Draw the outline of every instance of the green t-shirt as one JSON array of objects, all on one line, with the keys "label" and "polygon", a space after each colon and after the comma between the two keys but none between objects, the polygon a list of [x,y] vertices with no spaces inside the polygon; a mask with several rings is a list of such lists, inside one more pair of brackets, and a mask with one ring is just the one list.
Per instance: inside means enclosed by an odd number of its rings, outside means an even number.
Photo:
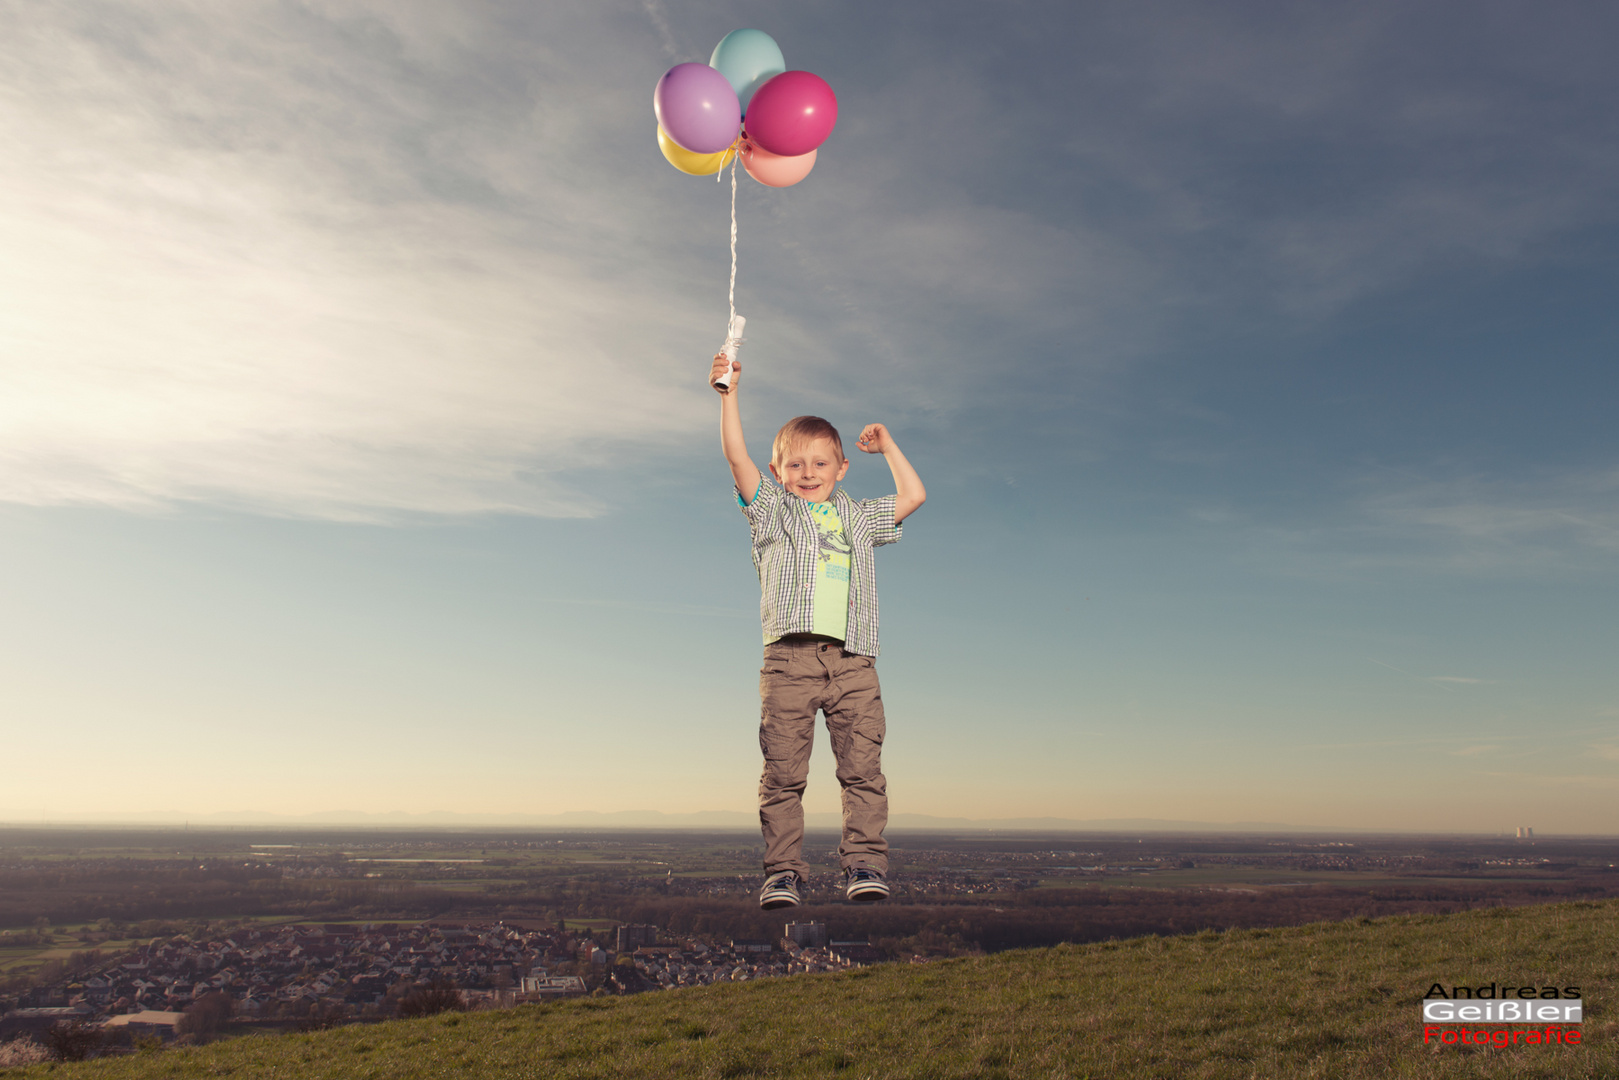
[{"label": "green t-shirt", "polygon": [[817,579],[814,591],[814,633],[840,639],[846,639],[850,583],[851,548],[834,504],[829,500],[825,502],[812,502],[807,504],[818,530]]},{"label": "green t-shirt", "polygon": [[[851,548],[835,506],[829,499],[825,502],[809,502],[805,503],[817,528],[816,577],[814,589],[813,633],[846,641],[847,631],[851,561]],[[766,644],[779,639],[766,634]]]}]

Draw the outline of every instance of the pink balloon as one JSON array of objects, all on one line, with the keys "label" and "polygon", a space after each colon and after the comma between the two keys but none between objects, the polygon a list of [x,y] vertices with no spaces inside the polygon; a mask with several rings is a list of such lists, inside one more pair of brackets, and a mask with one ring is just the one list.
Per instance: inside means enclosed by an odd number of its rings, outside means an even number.
[{"label": "pink balloon", "polygon": [[814,166],[818,151],[813,149],[806,154],[788,157],[771,153],[745,140],[741,150],[742,163],[747,173],[757,181],[765,185],[778,188],[792,186],[806,177]]},{"label": "pink balloon", "polygon": [[684,149],[701,154],[716,153],[728,147],[736,139],[740,126],[740,107],[736,93],[726,76],[705,64],[690,62],[675,65],[657,83],[654,94],[654,108],[659,124],[668,136]]},{"label": "pink balloon", "polygon": [[815,150],[831,133],[837,121],[837,100],[830,86],[818,76],[806,71],[787,71],[768,80],[755,93],[749,103],[747,115],[749,137],[762,149],[783,157],[798,157]]}]

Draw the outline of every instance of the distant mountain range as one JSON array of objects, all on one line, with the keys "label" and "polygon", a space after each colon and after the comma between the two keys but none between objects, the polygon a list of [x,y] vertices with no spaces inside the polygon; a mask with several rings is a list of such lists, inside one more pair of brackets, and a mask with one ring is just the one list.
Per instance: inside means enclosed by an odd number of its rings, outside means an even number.
[{"label": "distant mountain range", "polygon": [[[758,822],[755,815],[734,811],[707,811],[691,813],[664,813],[655,811],[573,812],[550,815],[518,814],[467,814],[442,811],[419,813],[394,812],[374,813],[336,810],[293,815],[246,811],[191,815],[163,812],[91,816],[8,816],[0,824],[35,827],[43,824],[139,826],[189,824],[204,827],[262,826],[303,827],[443,828],[628,829],[677,829],[757,831]],[[1219,822],[1140,818],[1069,819],[1056,817],[1033,817],[982,819],[899,813],[890,819],[889,828],[897,831],[1255,833],[1344,832],[1348,829],[1251,821]],[[840,826],[839,814],[808,814],[806,825],[815,830],[836,831]]]}]

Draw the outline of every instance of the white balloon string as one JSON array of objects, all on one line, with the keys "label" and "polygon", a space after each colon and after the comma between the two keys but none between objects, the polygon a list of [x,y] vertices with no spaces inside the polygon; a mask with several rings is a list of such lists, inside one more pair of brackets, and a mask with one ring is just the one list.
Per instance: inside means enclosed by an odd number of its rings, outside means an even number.
[{"label": "white balloon string", "polygon": [[736,174],[737,160],[740,156],[739,148],[740,138],[733,144],[733,154],[731,164],[731,199],[730,244],[731,263],[729,293],[730,320],[728,324],[728,334],[735,323],[735,286],[737,266],[737,231],[736,204],[737,178]]}]

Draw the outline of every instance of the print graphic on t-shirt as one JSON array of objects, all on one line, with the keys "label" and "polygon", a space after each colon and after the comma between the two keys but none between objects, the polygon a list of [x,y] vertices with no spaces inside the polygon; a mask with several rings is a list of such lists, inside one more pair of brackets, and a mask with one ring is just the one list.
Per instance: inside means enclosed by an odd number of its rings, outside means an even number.
[{"label": "print graphic on t-shirt", "polygon": [[832,503],[808,503],[817,531],[818,580],[814,591],[814,632],[841,640],[846,637],[850,584],[851,546],[845,535],[840,517]]},{"label": "print graphic on t-shirt", "polygon": [[843,532],[841,522],[834,508],[828,503],[811,504],[818,533],[818,557],[822,564],[822,575],[831,580],[848,581],[851,548]]}]

